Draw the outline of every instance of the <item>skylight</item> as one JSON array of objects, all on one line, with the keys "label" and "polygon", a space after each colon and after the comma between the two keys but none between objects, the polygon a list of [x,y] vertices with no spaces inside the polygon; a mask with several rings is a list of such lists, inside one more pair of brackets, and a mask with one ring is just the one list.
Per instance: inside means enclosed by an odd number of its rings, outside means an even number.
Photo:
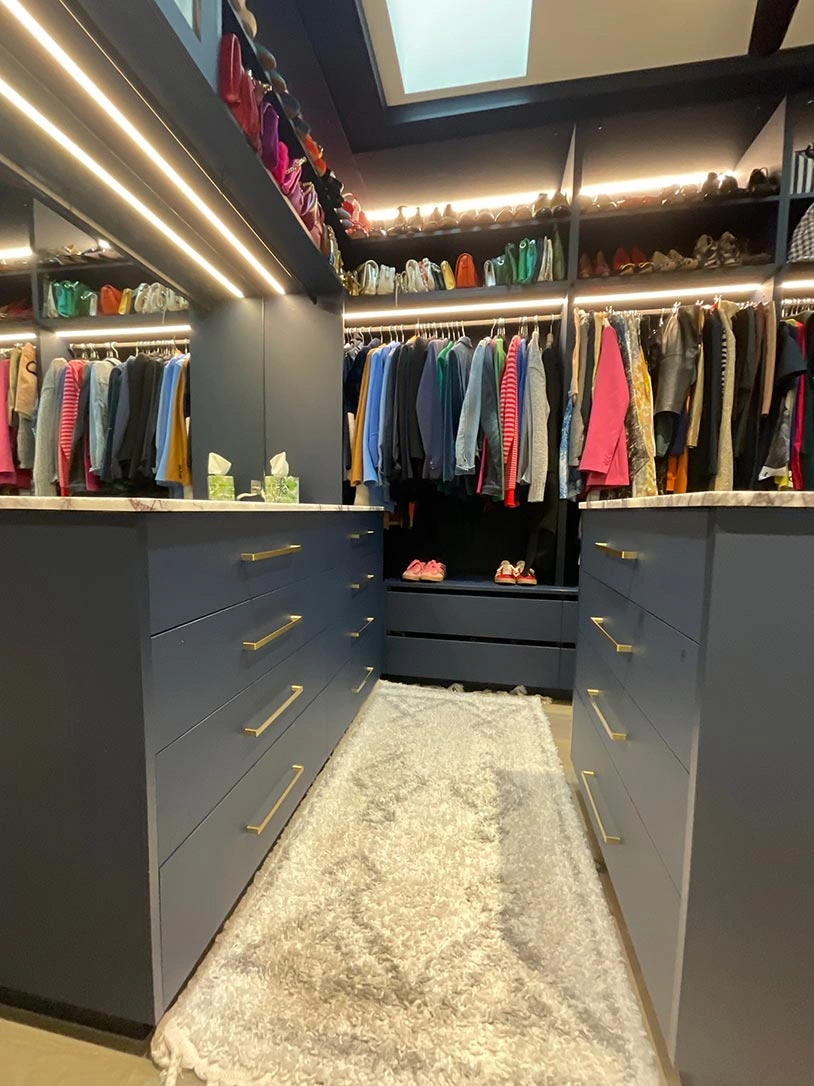
[{"label": "skylight", "polygon": [[531,18],[533,0],[386,0],[405,94],[417,94],[526,77],[527,72]]}]

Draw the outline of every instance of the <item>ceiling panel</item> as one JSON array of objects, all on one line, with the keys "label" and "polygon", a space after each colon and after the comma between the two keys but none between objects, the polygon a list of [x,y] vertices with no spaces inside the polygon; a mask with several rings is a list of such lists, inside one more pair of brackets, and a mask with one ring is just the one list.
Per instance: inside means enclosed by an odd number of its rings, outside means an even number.
[{"label": "ceiling panel", "polygon": [[790,48],[804,46],[814,43],[814,0],[800,0],[783,43],[783,48]]}]

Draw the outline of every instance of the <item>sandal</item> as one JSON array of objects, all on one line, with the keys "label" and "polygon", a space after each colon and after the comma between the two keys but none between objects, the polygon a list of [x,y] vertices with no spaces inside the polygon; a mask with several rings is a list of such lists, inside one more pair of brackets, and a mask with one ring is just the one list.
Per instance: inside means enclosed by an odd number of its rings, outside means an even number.
[{"label": "sandal", "polygon": [[703,269],[715,268],[719,265],[718,248],[716,243],[710,235],[701,235],[696,242],[694,250],[694,257],[696,261],[696,267]]},{"label": "sandal", "polygon": [[675,272],[679,266],[676,261],[660,251],[656,250],[653,254],[652,262],[655,272]]},{"label": "sandal", "polygon": [[650,273],[654,271],[654,265],[638,247],[634,247],[630,255],[631,261],[635,266],[637,272],[642,273]]},{"label": "sandal", "polygon": [[435,560],[430,560],[424,567],[419,580],[426,582],[440,583],[446,578],[446,565]]},{"label": "sandal", "polygon": [[419,560],[413,560],[402,574],[402,580],[409,581],[420,581],[426,565]]},{"label": "sandal", "polygon": [[737,266],[741,264],[740,247],[734,235],[731,232],[727,231],[721,235],[717,245],[717,251],[719,263],[724,266],[729,267]]},{"label": "sandal", "polygon": [[680,252],[675,249],[671,249],[667,254],[669,258],[675,265],[675,270],[696,270],[699,265],[697,259],[683,256]]},{"label": "sandal", "polygon": [[509,561],[503,560],[497,570],[494,579],[495,583],[500,584],[515,584],[520,570],[515,568]]}]

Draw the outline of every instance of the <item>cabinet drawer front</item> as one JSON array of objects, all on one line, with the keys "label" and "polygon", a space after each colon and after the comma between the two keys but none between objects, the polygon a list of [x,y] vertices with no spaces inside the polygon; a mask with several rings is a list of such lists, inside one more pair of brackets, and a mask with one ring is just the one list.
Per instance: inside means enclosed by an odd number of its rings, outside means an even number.
[{"label": "cabinet drawer front", "polygon": [[192,517],[183,515],[150,518],[148,529],[148,556],[151,633],[161,632],[269,592],[328,567],[328,550],[321,542],[327,525],[308,520],[309,514],[240,513],[222,518],[213,514]]},{"label": "cabinet drawer front", "polygon": [[695,511],[677,510],[650,512],[640,510],[618,511],[588,510],[583,519],[582,570],[635,602],[695,641],[700,641],[702,627],[705,584],[706,515]]},{"label": "cabinet drawer front", "polygon": [[320,769],[324,759],[324,715],[326,707],[318,697],[159,869],[162,970],[165,1004],[170,1003],[273,844]]},{"label": "cabinet drawer front", "polygon": [[336,558],[343,562],[347,557],[364,556],[373,559],[377,557],[380,563],[383,546],[383,519],[381,513],[369,514],[343,514],[340,534],[336,541]]},{"label": "cabinet drawer front", "polygon": [[597,732],[663,861],[677,890],[681,893],[688,806],[689,774],[652,725],[625,692],[612,672],[597,655],[583,646],[579,650],[577,691],[594,723]]},{"label": "cabinet drawer front", "polygon": [[507,686],[522,685],[533,688],[559,690],[560,651],[558,647],[458,640],[446,640],[439,638],[402,636],[388,634],[386,638],[384,673],[388,675],[431,679],[452,682],[456,681]]},{"label": "cabinet drawer front", "polygon": [[[574,700],[572,759],[587,813],[598,839],[664,1036],[669,1035],[678,940],[680,903],[679,896],[620,778],[616,772],[581,698]],[[620,840],[607,844],[603,839],[603,828],[606,835]]]},{"label": "cabinet drawer front", "polygon": [[[337,580],[335,574],[328,572],[311,580],[301,581],[154,637],[151,641],[152,675],[152,728],[153,750],[160,750],[209,715],[294,652],[334,620]],[[262,645],[255,651],[244,645]],[[272,640],[262,646],[265,639],[273,636]]]},{"label": "cabinet drawer front", "polygon": [[460,594],[422,590],[414,591],[395,589],[387,592],[387,629],[396,632],[432,634],[436,635],[477,637],[560,644],[563,604],[559,601],[536,597]]},{"label": "cabinet drawer front", "polygon": [[[163,750],[156,756],[156,793],[159,863],[163,863],[229,791],[301,714],[327,684],[347,656],[347,645],[334,627],[329,627],[215,712]],[[253,729],[261,733],[255,736],[245,729]]]},{"label": "cabinet drawer front", "polygon": [[381,673],[381,653],[377,651],[370,651],[360,644],[332,681],[327,692],[330,696],[330,710],[325,717],[325,731],[326,757],[333,751],[372,691]]},{"label": "cabinet drawer front", "polygon": [[[587,574],[583,574],[581,584],[579,646],[584,646],[612,671],[626,691],[684,766],[690,768],[692,744],[698,721],[697,695],[698,645],[675,629]],[[618,652],[616,645],[631,650]]]}]

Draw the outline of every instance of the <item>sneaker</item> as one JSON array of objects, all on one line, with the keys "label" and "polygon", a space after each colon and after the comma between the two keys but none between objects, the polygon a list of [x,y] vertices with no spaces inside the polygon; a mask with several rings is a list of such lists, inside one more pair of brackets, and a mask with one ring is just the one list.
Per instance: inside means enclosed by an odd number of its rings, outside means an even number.
[{"label": "sneaker", "polygon": [[503,560],[497,570],[494,579],[495,583],[500,584],[514,584],[517,582],[518,570],[508,560]]},{"label": "sneaker", "polygon": [[535,572],[532,568],[525,569],[523,562],[519,563],[518,575],[515,582],[519,585],[534,586],[538,584]]},{"label": "sneaker", "polygon": [[413,560],[405,570],[402,575],[402,579],[408,581],[420,581],[425,570],[425,564],[418,560]]},{"label": "sneaker", "polygon": [[446,565],[431,559],[424,567],[419,580],[436,583],[441,582],[445,579],[446,573]]}]

